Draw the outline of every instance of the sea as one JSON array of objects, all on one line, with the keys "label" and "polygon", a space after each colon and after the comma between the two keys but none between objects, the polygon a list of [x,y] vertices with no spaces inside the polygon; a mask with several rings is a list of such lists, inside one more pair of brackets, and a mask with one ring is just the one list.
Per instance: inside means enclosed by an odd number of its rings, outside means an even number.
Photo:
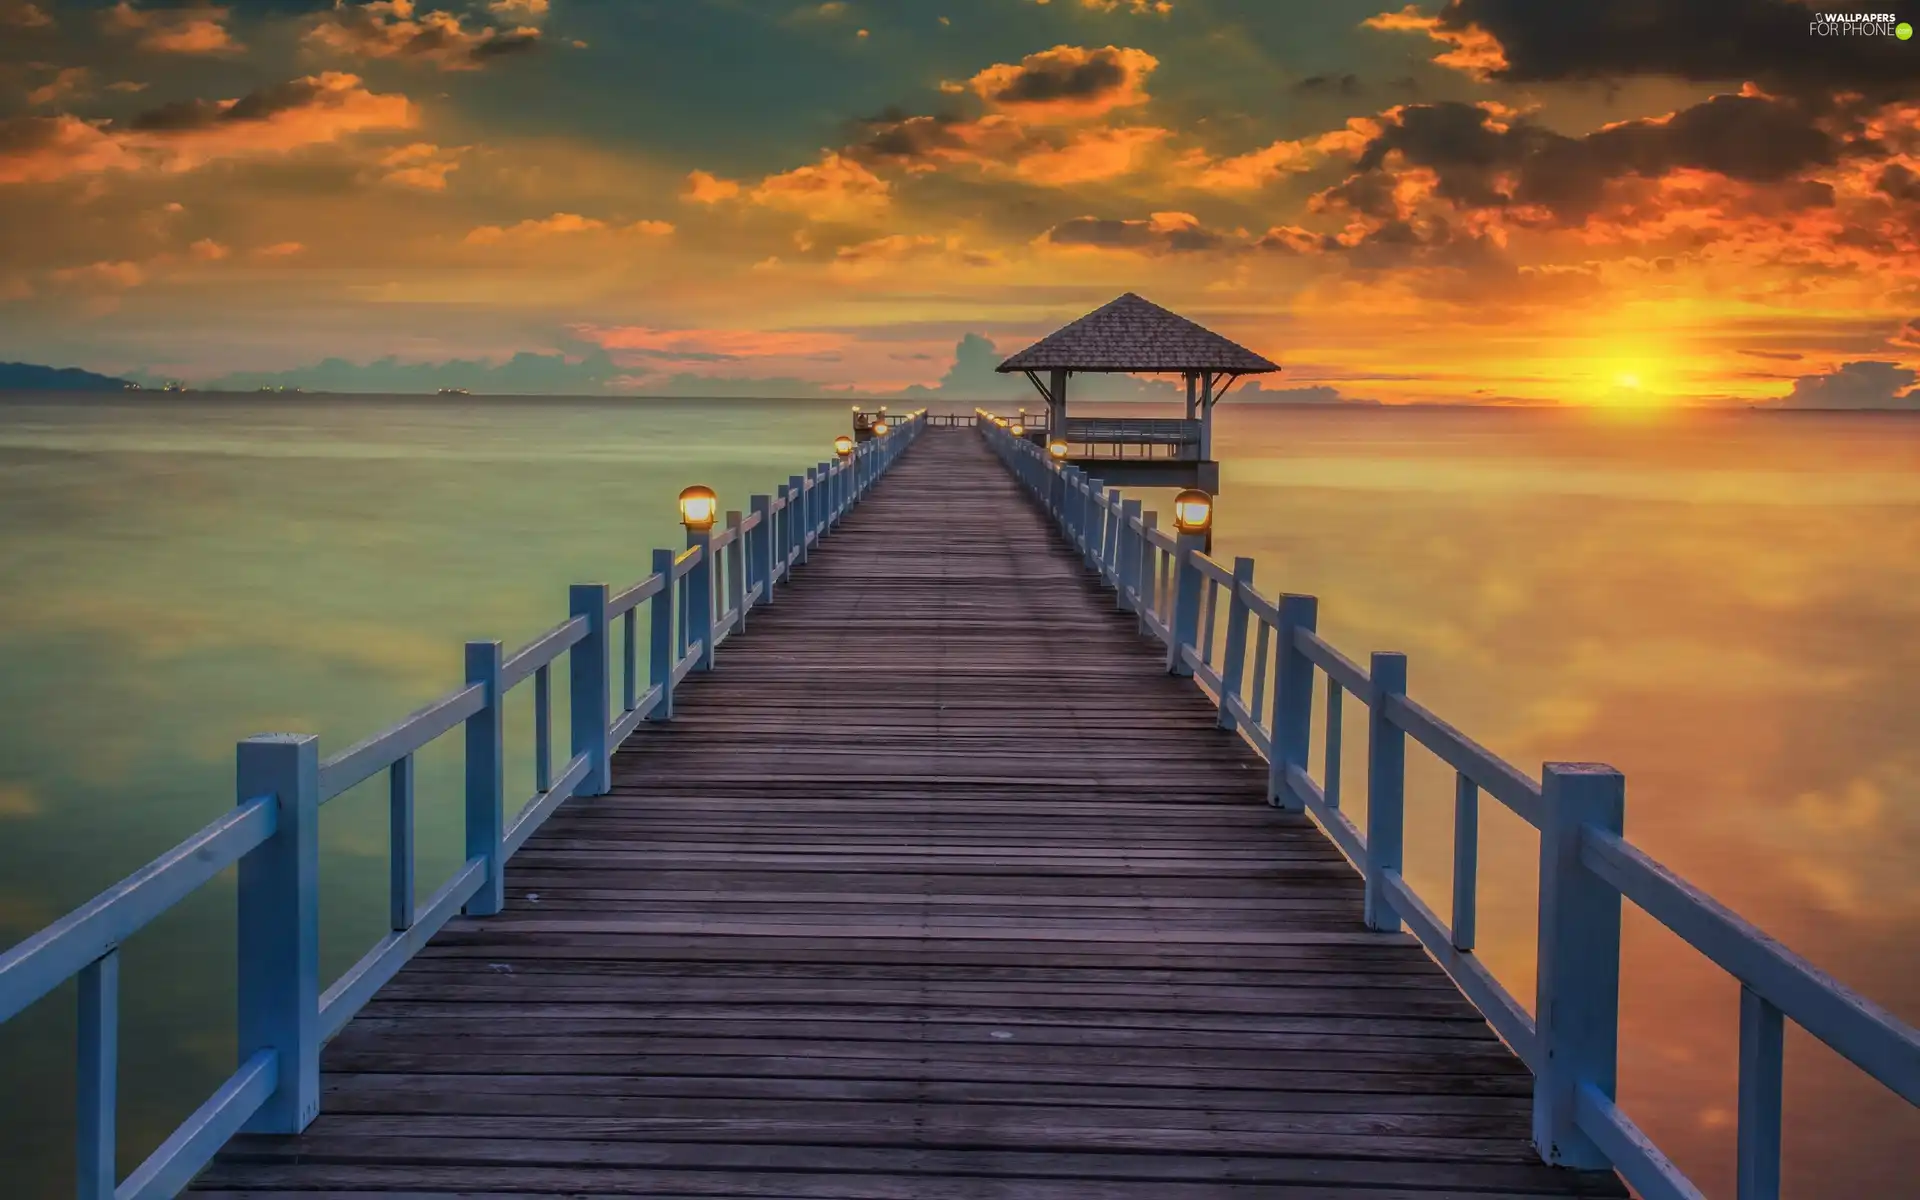
[{"label": "sea", "polygon": [[[1920,414],[1261,405],[1227,402],[1217,412],[1217,558],[1251,557],[1260,590],[1317,595],[1321,631],[1350,657],[1406,652],[1413,698],[1524,770],[1560,760],[1608,762],[1625,772],[1630,840],[1909,1024],[1920,1012]],[[34,394],[0,395],[0,948],[32,934],[232,806],[234,742],[262,730],[314,732],[326,754],[385,726],[459,682],[464,640],[526,641],[565,618],[569,583],[641,579],[655,547],[682,545],[673,500],[687,483],[711,485],[729,510],[826,458],[851,417],[845,401]],[[1676,937],[1629,906],[1624,931],[1620,1096],[1625,1110],[1711,1195],[1732,1195],[1739,985]],[[232,871],[135,936],[124,949],[119,1119],[122,1173],[131,1169],[235,1067]],[[1919,1196],[1920,1114],[1791,1026],[1786,1041],[1786,1194],[1797,1197]],[[0,1195],[29,1198],[72,1195],[75,1005],[71,983],[0,1028]],[[322,824],[322,973],[331,980],[384,932],[387,873],[385,793],[369,784],[328,805]],[[1489,798],[1482,803],[1479,955],[1516,996],[1532,1001],[1537,837]],[[1409,751],[1408,877],[1444,916],[1450,890],[1452,777],[1418,748]],[[421,756],[418,809],[422,894],[461,861],[458,738]],[[1347,711],[1347,808],[1364,823],[1359,714]],[[526,737],[513,737],[510,776],[532,788]]]}]

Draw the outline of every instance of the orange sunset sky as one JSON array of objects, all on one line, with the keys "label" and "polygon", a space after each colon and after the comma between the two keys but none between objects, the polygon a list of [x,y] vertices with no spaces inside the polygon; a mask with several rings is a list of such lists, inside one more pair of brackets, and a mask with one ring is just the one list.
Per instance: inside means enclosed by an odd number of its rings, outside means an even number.
[{"label": "orange sunset sky", "polygon": [[969,400],[1019,393],[988,369],[1003,354],[1129,289],[1201,321],[1284,364],[1267,397],[1404,401],[1920,407],[1920,38],[1817,36],[1803,0],[1463,0],[1427,5],[1275,0],[531,0],[181,3],[0,0],[0,357],[161,379],[377,390],[806,395],[847,388]]}]

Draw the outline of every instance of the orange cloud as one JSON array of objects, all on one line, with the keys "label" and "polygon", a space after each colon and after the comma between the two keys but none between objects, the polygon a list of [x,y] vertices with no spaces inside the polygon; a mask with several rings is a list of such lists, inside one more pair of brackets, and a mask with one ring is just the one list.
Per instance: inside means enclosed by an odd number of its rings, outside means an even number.
[{"label": "orange cloud", "polygon": [[101,261],[78,267],[57,269],[49,276],[58,283],[80,286],[87,289],[111,291],[126,290],[139,286],[148,279],[148,270],[139,262],[123,261]]},{"label": "orange cloud", "polygon": [[237,99],[180,101],[139,114],[124,126],[90,122],[69,115],[0,119],[0,184],[53,182],[67,177],[116,170],[187,171],[217,159],[284,153],[309,146],[335,142],[359,131],[407,128],[414,122],[414,111],[405,96],[371,93],[355,75],[330,72],[264,88]]},{"label": "orange cloud", "polygon": [[43,85],[28,92],[26,99],[30,106],[48,105],[79,94],[84,91],[90,78],[90,70],[84,67],[70,67],[57,70],[53,78]]},{"label": "orange cloud", "polygon": [[528,219],[507,227],[495,225],[480,226],[470,231],[463,240],[470,244],[491,244],[513,239],[528,239],[606,230],[606,222],[572,213],[557,212],[546,218]]},{"label": "orange cloud", "polygon": [[708,172],[695,169],[688,174],[686,189],[681,193],[684,200],[711,205],[738,197],[742,186],[734,180],[720,178]]},{"label": "orange cloud", "polygon": [[902,263],[914,263],[918,271],[930,263],[969,268],[991,267],[1001,260],[997,255],[967,250],[958,236],[892,234],[842,247],[836,251],[831,267],[838,275],[866,275],[882,271]]},{"label": "orange cloud", "polygon": [[202,238],[189,245],[189,254],[194,258],[204,261],[220,261],[230,256],[231,251],[229,247],[210,238]]},{"label": "orange cloud", "polygon": [[143,160],[118,137],[69,114],[51,117],[25,117],[0,120],[0,184],[41,183],[55,181],[73,175],[120,169],[137,169]]},{"label": "orange cloud", "polygon": [[236,100],[174,102],[134,118],[129,131],[113,134],[134,151],[159,160],[164,170],[188,170],[215,159],[248,155],[284,153],[307,146],[335,142],[352,133],[411,127],[416,115],[406,96],[369,92],[355,74],[326,72],[257,91]]},{"label": "orange cloud", "polygon": [[[1154,14],[1165,16],[1173,10],[1173,4],[1168,0],[1078,0],[1080,8],[1105,13],[1110,13],[1123,10],[1138,15]],[[1051,0],[1033,0],[1035,4],[1046,5]]]},{"label": "orange cloud", "polygon": [[159,53],[202,54],[238,53],[246,48],[233,39],[225,25],[230,10],[207,5],[145,10],[136,8],[129,0],[120,1],[101,15],[102,26],[109,34],[138,35],[137,45],[143,49]]},{"label": "orange cloud", "polygon": [[629,351],[635,358],[710,364],[720,362],[789,358],[816,359],[837,357],[849,342],[845,335],[817,332],[728,329],[666,329],[647,326],[593,327],[577,327],[576,333],[610,351]]},{"label": "orange cloud", "polygon": [[373,0],[360,6],[337,0],[332,11],[319,17],[306,34],[307,43],[322,50],[355,57],[429,62],[446,71],[477,69],[492,59],[533,49],[542,37],[539,29],[530,25],[508,29],[485,26],[469,29],[458,14],[436,9],[417,15],[414,0]]},{"label": "orange cloud", "polygon": [[[512,226],[486,225],[471,230],[463,240],[470,244],[481,245],[542,239],[559,236],[607,232],[613,228],[605,221],[573,213],[557,212],[548,217],[524,220]],[[657,220],[639,220],[617,230],[645,237],[660,237],[672,234],[676,229],[671,223]]]},{"label": "orange cloud", "polygon": [[1022,178],[1039,183],[1066,185],[1107,180],[1132,173],[1140,167],[1144,154],[1173,136],[1171,130],[1150,126],[1126,126],[1078,130],[1061,145],[1038,142],[1013,163],[1014,172]]},{"label": "orange cloud", "polygon": [[442,191],[447,187],[447,176],[460,167],[456,157],[460,150],[445,150],[431,143],[415,143],[387,152],[378,161],[385,172],[381,177],[382,181],[423,190]]},{"label": "orange cloud", "polygon": [[760,205],[799,213],[812,220],[836,220],[870,218],[886,208],[890,200],[890,185],[861,164],[835,151],[826,151],[819,162],[766,177],[747,194],[747,198]]},{"label": "orange cloud", "polygon": [[28,31],[44,31],[52,29],[56,24],[53,18],[37,5],[23,0],[0,0],[0,25]]},{"label": "orange cloud", "polygon": [[1400,10],[1378,14],[1362,22],[1363,26],[1384,31],[1422,33],[1434,41],[1450,47],[1447,51],[1433,57],[1433,62],[1468,74],[1482,81],[1488,80],[1494,72],[1504,70],[1509,66],[1502,45],[1491,34],[1471,24],[1459,29],[1443,28],[1439,16],[1426,16],[1412,3]]},{"label": "orange cloud", "polygon": [[1213,191],[1241,191],[1257,189],[1284,175],[1309,170],[1336,156],[1356,157],[1381,130],[1379,122],[1367,117],[1349,118],[1345,128],[1303,139],[1278,141],[1258,150],[1216,161],[1201,153],[1188,156],[1180,166],[1193,173],[1188,181],[1193,187]]},{"label": "orange cloud", "polygon": [[303,243],[296,241],[284,241],[256,248],[252,253],[254,258],[269,260],[290,258],[303,253],[306,248]]},{"label": "orange cloud", "polygon": [[1083,120],[1146,102],[1145,79],[1158,65],[1158,59],[1143,50],[1116,47],[1088,48],[1062,44],[1027,56],[1018,64],[995,64],[975,74],[966,84],[992,108],[1035,122]]}]

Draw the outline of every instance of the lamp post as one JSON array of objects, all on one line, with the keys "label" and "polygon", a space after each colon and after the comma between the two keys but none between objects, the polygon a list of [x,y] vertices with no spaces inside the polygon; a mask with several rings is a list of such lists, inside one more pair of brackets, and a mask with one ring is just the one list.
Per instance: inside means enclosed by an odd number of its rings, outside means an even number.
[{"label": "lamp post", "polygon": [[842,459],[848,458],[854,450],[854,441],[849,435],[841,435],[836,437],[833,444],[837,456]]},{"label": "lamp post", "polygon": [[1178,545],[1168,669],[1173,675],[1190,676],[1193,670],[1182,654],[1184,648],[1198,646],[1203,580],[1193,555],[1211,551],[1211,526],[1214,510],[1213,498],[1204,491],[1188,488],[1177,495],[1173,506]]},{"label": "lamp post", "polygon": [[890,427],[888,421],[883,417],[874,421],[871,427],[874,435],[884,437],[888,432]]},{"label": "lamp post", "polygon": [[1050,457],[1057,462],[1064,460],[1068,452],[1067,442],[1057,438],[1049,442],[1047,449]]},{"label": "lamp post", "polygon": [[696,670],[705,671],[712,669],[714,652],[712,632],[713,620],[713,553],[711,545],[711,533],[718,511],[718,500],[713,490],[703,485],[694,485],[682,490],[678,503],[682,522],[687,532],[688,549],[699,548],[699,559],[687,573],[683,616],[685,639],[689,645],[697,641],[701,648]]}]

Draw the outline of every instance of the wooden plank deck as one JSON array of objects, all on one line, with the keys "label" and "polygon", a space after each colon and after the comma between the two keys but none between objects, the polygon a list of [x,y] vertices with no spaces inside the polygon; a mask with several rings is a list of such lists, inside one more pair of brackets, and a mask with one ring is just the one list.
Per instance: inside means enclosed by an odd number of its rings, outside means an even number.
[{"label": "wooden plank deck", "polygon": [[932,430],[741,637],[722,647],[718,670],[679,694],[672,724],[644,727],[616,757],[612,795],[568,801],[508,866],[509,909],[490,920],[455,919],[325,1050],[324,1114],[300,1137],[237,1139],[195,1185],[206,1195],[830,1197],[912,1200],[1256,1197],[1625,1196],[1614,1176],[1545,1168],[1528,1145],[1530,1076],[1410,937],[1362,930],[1360,878],[1307,820],[1264,805],[1264,763],[1214,724],[1211,705],[1137,637],[970,430]]}]

